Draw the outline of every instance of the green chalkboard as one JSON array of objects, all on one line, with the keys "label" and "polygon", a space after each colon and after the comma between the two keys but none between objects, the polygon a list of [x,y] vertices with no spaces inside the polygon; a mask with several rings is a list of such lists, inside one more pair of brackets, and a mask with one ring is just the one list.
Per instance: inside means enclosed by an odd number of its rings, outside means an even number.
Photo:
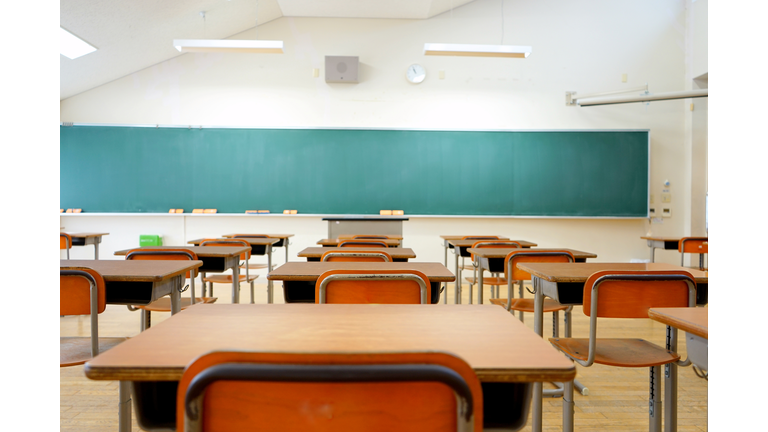
[{"label": "green chalkboard", "polygon": [[648,199],[649,131],[430,131],[406,130],[177,128],[89,126],[61,126],[60,131],[60,208],[82,208],[84,212],[166,212],[171,208],[183,208],[186,213],[195,208],[217,208],[219,213],[242,213],[247,210],[268,210],[280,213],[286,208],[312,214],[377,214],[382,209],[404,210],[406,215],[499,215],[621,217],[646,217]]}]

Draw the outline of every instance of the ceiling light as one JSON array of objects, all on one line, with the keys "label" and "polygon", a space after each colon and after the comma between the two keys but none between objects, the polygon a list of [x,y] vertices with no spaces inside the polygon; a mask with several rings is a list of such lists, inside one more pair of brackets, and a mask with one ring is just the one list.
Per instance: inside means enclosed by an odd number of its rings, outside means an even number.
[{"label": "ceiling light", "polygon": [[466,56],[489,57],[526,58],[531,54],[532,50],[531,46],[493,45],[459,44],[425,43],[424,48],[424,55],[449,56]]},{"label": "ceiling light", "polygon": [[176,49],[181,52],[226,52],[249,53],[284,53],[283,46],[283,41],[253,40],[174,40],[173,44]]},{"label": "ceiling light", "polygon": [[98,49],[96,48],[81,39],[64,29],[60,27],[60,54],[70,59],[75,59],[95,51]]}]

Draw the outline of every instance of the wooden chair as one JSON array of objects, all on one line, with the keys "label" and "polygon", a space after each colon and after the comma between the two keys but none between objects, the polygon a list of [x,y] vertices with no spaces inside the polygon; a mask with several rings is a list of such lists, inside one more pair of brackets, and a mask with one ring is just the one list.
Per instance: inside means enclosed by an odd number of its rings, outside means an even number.
[{"label": "wooden chair", "polygon": [[386,248],[388,247],[386,243],[381,241],[372,240],[354,239],[350,239],[348,240],[344,240],[339,242],[338,247],[381,247]]},{"label": "wooden chair", "polygon": [[302,353],[236,352],[214,352],[203,355],[187,366],[179,383],[177,395],[176,431],[187,432],[257,430],[267,432],[396,431],[400,432],[443,431],[481,432],[483,423],[483,405],[481,384],[472,368],[463,360],[451,354],[435,352],[386,353]]},{"label": "wooden chair", "polygon": [[[589,338],[549,338],[553,346],[584,367],[588,367],[595,363],[619,367],[650,367],[649,430],[661,432],[662,404],[660,396],[661,366],[679,362],[681,356],[673,351],[677,333],[672,327],[667,327],[667,347],[663,348],[642,339],[597,339],[597,318],[619,318],[648,319],[648,309],[660,307],[695,307],[696,297],[696,282],[687,271],[601,271],[592,274],[584,285],[583,298],[583,311],[590,319]],[[573,382],[565,383],[563,398],[563,427],[572,427],[574,414]],[[676,396],[665,402],[676,408]]]},{"label": "wooden chair", "polygon": [[68,259],[70,259],[70,250],[72,246],[72,239],[70,235],[65,233],[60,233],[60,250],[66,250],[67,258]]},{"label": "wooden chair", "polygon": [[[251,238],[269,238],[269,236],[265,234],[236,234],[230,237],[236,239]],[[257,270],[267,268],[269,264],[261,263],[255,263],[247,262],[239,268],[245,268],[247,265],[249,269]],[[271,271],[272,269],[267,270]]]},{"label": "wooden chair", "polygon": [[695,254],[699,254],[699,270],[706,270],[704,263],[704,254],[708,254],[708,237],[685,237],[680,240],[678,246],[678,250],[681,254],[681,266],[684,266],[685,253]]},{"label": "wooden chair", "polygon": [[[125,260],[198,260],[197,254],[188,249],[180,248],[178,249],[164,249],[160,250],[144,249],[134,249],[127,252]],[[141,310],[141,332],[151,327],[151,312],[171,312],[171,304],[169,296],[165,296],[147,305],[128,306],[128,309],[133,311],[137,310]],[[190,279],[190,289],[191,297],[181,297],[181,309],[183,310],[196,303],[213,303],[218,299],[214,297],[196,297],[195,292],[195,279],[199,273],[197,268],[186,273],[185,278]]]},{"label": "wooden chair", "polygon": [[327,251],[322,254],[321,261],[326,262],[326,261],[343,262],[393,262],[392,256],[388,253],[384,251],[356,251],[352,252],[334,251]]},{"label": "wooden chair", "polygon": [[325,271],[318,279],[315,286],[315,302],[320,304],[331,303],[358,304],[430,304],[430,282],[425,274],[416,270],[340,270]]},{"label": "wooden chair", "polygon": [[105,286],[102,276],[94,269],[79,267],[62,267],[60,271],[60,316],[81,315],[90,315],[90,337],[60,337],[60,367],[74,366],[82,364],[101,353],[128,339],[123,337],[99,338],[98,329],[98,315],[106,309]]},{"label": "wooden chair", "polygon": [[[524,281],[531,281],[531,274],[517,268],[517,263],[524,262],[558,262],[567,263],[576,261],[571,252],[564,250],[541,251],[521,249],[522,250],[510,252],[505,258],[504,266],[508,289],[508,298],[490,298],[491,303],[505,307],[510,312],[515,311],[519,312],[519,320],[524,321],[523,312],[534,312],[534,300],[523,298]],[[554,300],[545,298],[543,312],[553,312],[553,330],[557,330],[558,311],[564,311],[570,315],[570,307],[562,305]],[[566,336],[570,335],[570,320],[566,315]],[[513,285],[518,284],[519,298],[514,298]]]},{"label": "wooden chair", "polygon": [[[521,246],[518,242],[510,240],[483,240],[475,242],[471,248],[521,248]],[[491,296],[499,297],[499,286],[507,284],[506,278],[499,277],[497,273],[494,272],[490,278],[483,278],[484,285],[491,285]],[[472,304],[473,288],[478,279],[477,272],[479,265],[476,260],[474,254],[470,254],[474,270],[474,275],[465,278],[469,283],[469,304]],[[459,298],[461,298],[461,293],[459,293]]]},{"label": "wooden chair", "polygon": [[[245,246],[249,249],[240,255],[240,259],[247,263],[250,258],[251,250],[250,242],[240,239],[206,239],[201,242],[199,246],[221,246],[219,247]],[[223,274],[215,274],[211,275],[206,275],[203,281],[204,285],[207,281],[209,285],[210,295],[213,296],[213,283],[222,283],[231,284],[233,281],[233,275]],[[258,275],[249,275],[249,266],[245,265],[246,275],[239,275],[238,282],[238,299],[239,297],[239,284],[244,281],[250,283],[251,304],[255,303],[254,298],[255,293],[254,286],[254,282],[258,277]],[[205,294],[205,288],[203,288],[203,294]]]}]

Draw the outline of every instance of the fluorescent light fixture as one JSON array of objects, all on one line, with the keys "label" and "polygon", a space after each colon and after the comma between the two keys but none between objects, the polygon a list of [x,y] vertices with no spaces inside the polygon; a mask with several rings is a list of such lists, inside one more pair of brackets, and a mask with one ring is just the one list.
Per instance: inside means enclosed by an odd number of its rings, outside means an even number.
[{"label": "fluorescent light fixture", "polygon": [[453,56],[501,57],[512,58],[526,58],[532,53],[532,46],[493,45],[459,44],[425,43],[424,48],[424,55]]},{"label": "fluorescent light fixture", "polygon": [[60,27],[60,54],[70,59],[75,59],[95,51],[98,49],[96,48],[64,29]]},{"label": "fluorescent light fixture", "polygon": [[681,91],[653,94],[644,94],[633,96],[609,97],[593,97],[580,99],[575,98],[576,104],[580,106],[591,106],[628,103],[658,101],[693,98],[708,97],[708,89],[696,89],[698,90]]},{"label": "fluorescent light fixture", "polygon": [[174,40],[173,44],[176,49],[181,52],[226,52],[249,53],[283,53],[283,41],[253,40]]}]

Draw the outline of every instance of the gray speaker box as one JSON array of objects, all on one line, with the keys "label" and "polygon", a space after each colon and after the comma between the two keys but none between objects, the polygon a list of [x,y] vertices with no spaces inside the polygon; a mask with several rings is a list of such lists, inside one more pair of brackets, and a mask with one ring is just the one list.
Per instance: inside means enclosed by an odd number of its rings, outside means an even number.
[{"label": "gray speaker box", "polygon": [[358,56],[325,56],[325,81],[328,83],[358,83]]}]

